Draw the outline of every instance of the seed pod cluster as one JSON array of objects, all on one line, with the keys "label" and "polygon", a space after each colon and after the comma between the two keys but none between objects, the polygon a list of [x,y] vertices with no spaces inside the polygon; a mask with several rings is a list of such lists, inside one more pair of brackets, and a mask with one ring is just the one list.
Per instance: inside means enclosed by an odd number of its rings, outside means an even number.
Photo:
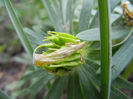
[{"label": "seed pod cluster", "polygon": [[126,1],[122,3],[121,6],[123,10],[123,14],[126,22],[128,24],[126,25],[133,26],[133,5],[128,1]]},{"label": "seed pod cluster", "polygon": [[82,55],[83,51],[83,47],[85,46],[85,42],[82,42],[75,37],[69,34],[65,33],[52,32],[48,32],[49,36],[45,37],[44,42],[44,44],[38,46],[34,51],[33,58],[33,62],[35,66],[41,67],[50,72],[53,74],[61,76],[72,70],[75,67],[82,65],[84,62],[84,55]]}]

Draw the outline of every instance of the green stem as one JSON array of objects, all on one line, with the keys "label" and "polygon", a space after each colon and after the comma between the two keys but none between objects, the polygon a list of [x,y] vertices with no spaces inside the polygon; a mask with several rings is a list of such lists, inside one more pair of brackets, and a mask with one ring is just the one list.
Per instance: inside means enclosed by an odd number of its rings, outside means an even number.
[{"label": "green stem", "polygon": [[127,79],[133,71],[133,61],[132,59],[128,66],[124,72],[122,76],[123,76],[123,78]]},{"label": "green stem", "polygon": [[101,36],[100,34],[101,42],[101,98],[104,99],[110,99],[111,82],[111,68],[112,52],[112,48],[111,35],[110,37],[111,32],[110,29],[111,31],[110,20],[110,13],[109,2],[111,1],[107,0],[99,0],[99,12],[100,26],[100,30]]},{"label": "green stem", "polygon": [[16,31],[20,40],[21,40],[21,42],[24,47],[26,51],[30,56],[32,59],[33,50],[28,39],[27,38],[27,37],[24,31],[23,30],[22,26],[17,16],[16,15],[14,10],[11,4],[10,0],[4,0],[5,5],[9,16]]}]

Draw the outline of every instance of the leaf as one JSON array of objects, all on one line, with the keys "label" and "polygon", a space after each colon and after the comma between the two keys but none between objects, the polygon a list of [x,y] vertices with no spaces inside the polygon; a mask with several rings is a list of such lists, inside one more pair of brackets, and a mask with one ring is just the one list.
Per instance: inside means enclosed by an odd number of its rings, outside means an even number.
[{"label": "leaf", "polygon": [[121,0],[110,0],[111,10],[112,12],[114,8],[119,4]]},{"label": "leaf", "polygon": [[113,99],[132,99],[127,96],[117,88],[113,87],[112,86],[111,97]]},{"label": "leaf", "polygon": [[133,68],[133,59],[132,59],[124,71],[122,75],[123,78],[128,79],[128,77],[132,74]]},{"label": "leaf", "polygon": [[39,33],[35,32],[32,30],[28,28],[24,28],[25,33],[27,34],[29,39],[31,42],[32,43],[36,44],[37,45],[43,44],[45,42],[41,41],[44,39],[44,35],[43,35]]},{"label": "leaf", "polygon": [[87,75],[88,79],[95,83],[100,84],[100,80],[98,75],[96,73],[97,70],[100,66],[91,60],[90,59],[86,59],[86,60],[85,64],[81,67],[80,68],[81,72],[82,71]]},{"label": "leaf", "polygon": [[66,14],[66,24],[69,25],[65,27],[69,29],[66,30],[66,32],[72,33],[72,28],[73,22],[72,24],[74,11],[73,6],[73,0],[68,0],[67,5],[66,11],[67,9]]},{"label": "leaf", "polygon": [[113,81],[113,85],[120,88],[126,89],[133,90],[133,83],[128,81],[128,80],[125,79],[119,76],[118,78]]},{"label": "leaf", "polygon": [[0,99],[11,99],[7,96],[9,95],[7,95],[2,91],[0,89]]},{"label": "leaf", "polygon": [[130,61],[133,57],[133,53],[129,53],[129,52],[133,52],[133,34],[132,34],[122,47],[114,54],[112,61],[113,61],[112,68],[112,80],[114,80],[121,72]]},{"label": "leaf", "polygon": [[79,74],[81,82],[82,88],[84,92],[85,97],[84,95],[85,99],[99,99],[100,96],[97,89],[96,88],[91,82],[88,78],[89,77],[86,77],[90,75],[86,75],[83,71],[80,71]]},{"label": "leaf", "polygon": [[42,69],[38,69],[36,70],[35,70],[27,74],[26,74],[21,77],[21,80],[26,80],[31,79],[38,76],[39,77],[42,75],[44,75],[48,73]]},{"label": "leaf", "polygon": [[10,0],[4,0],[6,8],[10,18],[17,33],[19,38],[20,39],[22,44],[29,55],[30,55],[31,59],[32,59],[33,50],[28,39],[27,38],[27,37],[24,31],[23,30],[22,26],[17,16],[16,15],[14,10],[11,4]]},{"label": "leaf", "polygon": [[44,88],[44,87],[47,83],[47,82],[53,78],[53,76],[46,74],[39,76],[35,79],[33,81],[29,87],[19,92],[21,93],[18,95],[24,96],[28,94],[32,95],[31,96],[31,97],[35,97],[39,91],[43,88]]},{"label": "leaf", "polygon": [[43,99],[60,99],[61,96],[63,92],[67,78],[68,77],[58,77],[54,82],[52,86],[49,90],[45,98]]},{"label": "leaf", "polygon": [[[99,77],[96,73],[96,72],[99,67],[99,65],[88,59],[87,60],[86,62],[87,64],[81,67],[80,72],[84,72],[85,74],[85,76],[86,74],[88,78],[86,78],[90,80],[95,84],[96,84],[97,87],[100,86],[100,81]],[[111,94],[112,99],[131,99],[123,93],[118,89],[114,87],[115,85],[115,83],[112,87]],[[122,82],[118,82],[116,83],[120,83]],[[125,89],[127,86],[126,84]],[[122,84],[119,85],[122,86]]]},{"label": "leaf", "polygon": [[65,24],[66,23],[66,19],[67,15],[66,17],[67,12],[66,14],[67,8],[67,4],[68,0],[61,0],[61,6],[60,4],[62,13],[63,16],[63,20]]},{"label": "leaf", "polygon": [[93,1],[91,0],[84,0],[81,12],[79,22],[79,32],[83,31],[84,30],[88,29],[89,21],[91,17],[91,11],[93,3]]},{"label": "leaf", "polygon": [[[50,18],[56,31],[60,32],[64,32],[63,31],[61,24],[59,23],[60,21],[59,22],[60,19],[58,17],[58,13],[54,11],[54,8],[53,10],[54,7],[52,7],[53,2],[51,1],[53,0],[42,0],[45,7],[46,8]],[[55,0],[55,2],[56,2],[56,1]]]},{"label": "leaf", "polygon": [[111,17],[111,21],[110,22],[111,24],[115,22],[115,21],[121,17],[120,14],[116,14],[112,13],[110,17]]},{"label": "leaf", "polygon": [[[100,35],[99,28],[94,28],[92,29],[91,29],[81,32],[76,35],[77,38],[81,40],[92,41],[99,41],[100,39]],[[113,40],[115,40],[123,37],[127,34],[129,34],[127,33],[131,30],[129,28],[125,28],[120,26],[114,26],[111,33],[113,33],[111,35]]]},{"label": "leaf", "polygon": [[82,94],[79,80],[79,76],[77,72],[76,71],[71,75],[70,74],[68,84],[67,93],[67,99],[83,99],[83,98]]},{"label": "leaf", "polygon": [[[91,24],[90,23],[90,28],[94,28],[98,27],[98,10],[97,12],[93,18]],[[120,3],[120,0],[110,0],[111,8],[111,13],[115,7]]]},{"label": "leaf", "polygon": [[97,12],[93,17],[91,23],[90,22],[89,28],[94,28],[98,27],[98,20],[99,22],[98,14],[98,10]]}]

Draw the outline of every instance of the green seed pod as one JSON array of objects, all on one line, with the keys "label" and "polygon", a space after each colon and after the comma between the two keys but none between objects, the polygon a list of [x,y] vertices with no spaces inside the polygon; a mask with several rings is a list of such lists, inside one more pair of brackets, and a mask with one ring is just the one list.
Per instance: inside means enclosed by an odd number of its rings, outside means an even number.
[{"label": "green seed pod", "polygon": [[64,33],[52,32],[51,31],[47,33],[51,36],[47,36],[45,40],[42,41],[49,41],[49,43],[45,43],[41,45],[38,46],[34,51],[33,57],[34,61],[33,60],[34,65],[39,67],[43,68],[48,71],[55,75],[61,76],[72,70],[73,68],[81,65],[85,63],[84,62],[85,54],[82,54],[84,51],[85,42],[82,42],[75,37],[69,34]]}]

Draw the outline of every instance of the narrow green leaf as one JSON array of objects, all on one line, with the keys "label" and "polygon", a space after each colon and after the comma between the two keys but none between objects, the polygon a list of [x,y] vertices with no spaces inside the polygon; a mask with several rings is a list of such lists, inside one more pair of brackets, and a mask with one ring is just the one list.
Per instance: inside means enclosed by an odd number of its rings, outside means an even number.
[{"label": "narrow green leaf", "polygon": [[33,38],[37,38],[43,40],[44,38],[44,36],[48,35],[45,33],[40,33],[39,31],[39,33],[32,30],[28,28],[24,28],[24,31],[29,35],[35,37]]},{"label": "narrow green leaf", "polygon": [[[97,19],[98,15],[98,11],[93,18],[91,24],[90,23],[90,28],[94,28],[98,27],[98,17]],[[117,5],[120,3],[120,0],[110,0],[111,8],[111,13],[116,6]]]},{"label": "narrow green leaf", "polygon": [[110,0],[111,10],[112,12],[113,10],[121,1],[122,0],[120,0]]},{"label": "narrow green leaf", "polygon": [[69,26],[66,27],[67,29],[66,33],[67,32],[72,33],[72,27],[73,29],[72,25],[73,27],[73,21],[72,23],[74,11],[73,6],[73,0],[68,0],[67,5],[66,18],[66,24]]},{"label": "narrow green leaf", "polygon": [[113,81],[113,85],[119,88],[127,89],[132,90],[133,90],[133,83],[128,81],[128,80],[125,79],[121,77],[119,77]]},{"label": "narrow green leaf", "polygon": [[61,7],[63,18],[64,23],[66,23],[66,16],[67,12],[66,14],[67,8],[67,4],[68,0],[61,0]]},{"label": "narrow green leaf", "polygon": [[132,37],[133,39],[133,34],[132,34],[122,47],[114,54],[112,61],[113,61],[112,68],[112,80],[114,80],[121,72],[130,61],[133,57],[133,53],[129,53],[129,52],[133,52],[133,41]]},{"label": "narrow green leaf", "polygon": [[67,91],[67,99],[83,99],[83,98],[82,94],[79,80],[79,76],[77,72],[75,72],[75,73],[69,76],[68,86]]},{"label": "narrow green leaf", "polygon": [[31,79],[38,76],[39,78],[42,74],[43,75],[48,73],[42,69],[37,70],[39,69],[35,70],[29,73],[22,76],[21,79],[22,80],[26,80]]},{"label": "narrow green leaf", "polygon": [[122,75],[126,80],[131,74],[133,70],[133,59],[132,59],[128,66],[125,70],[123,74]]},{"label": "narrow green leaf", "polygon": [[93,1],[91,0],[84,0],[81,12],[79,22],[79,32],[83,31],[84,30],[88,29],[89,22],[91,15],[91,11],[93,3]]},{"label": "narrow green leaf", "polygon": [[45,74],[45,76],[44,74],[41,78],[40,76],[40,79],[39,79],[33,84],[27,89],[29,89],[31,94],[33,95],[31,96],[35,96],[37,92],[39,92],[44,86],[45,88],[45,86],[49,80],[50,80],[54,77],[53,76]]},{"label": "narrow green leaf", "polygon": [[53,76],[46,74],[42,74],[44,75],[39,76],[35,79],[33,81],[29,87],[21,91],[19,91],[19,95],[24,96],[28,94],[32,96],[30,97],[35,97],[37,94],[41,89],[41,88],[45,88],[44,87],[47,83],[47,82],[53,78]]},{"label": "narrow green leaf", "polygon": [[62,28],[61,24],[59,23],[60,21],[58,19],[58,15],[54,10],[52,6],[53,3],[52,0],[42,0],[45,7],[46,8],[50,18],[54,27],[56,31],[61,32],[63,31]]},{"label": "narrow green leaf", "polygon": [[7,95],[2,91],[0,89],[0,99],[11,99],[7,96],[9,95]]},{"label": "narrow green leaf", "polygon": [[89,26],[89,28],[94,28],[98,27],[98,20],[99,22],[98,15],[98,11],[93,17],[93,18]]},{"label": "narrow green leaf", "polygon": [[14,10],[11,4],[10,0],[4,0],[6,8],[10,18],[17,33],[19,38],[20,39],[22,44],[24,47],[26,51],[30,56],[32,59],[33,50],[30,44],[30,42],[29,42],[25,33],[23,30],[22,26],[19,20],[16,15]]},{"label": "narrow green leaf", "polygon": [[111,97],[113,99],[132,99],[127,96],[117,88],[113,87],[112,86]]},{"label": "narrow green leaf", "polygon": [[[92,61],[91,60],[87,60],[86,62],[87,64],[81,67],[80,71],[80,75],[83,71],[85,75],[87,75],[88,78],[86,78],[90,80],[94,83],[96,83],[96,85],[100,86],[100,82],[99,77],[96,73],[97,70],[100,66]],[[119,99],[117,98],[121,99],[120,97],[124,97],[122,99],[131,99],[123,93],[118,89],[114,87],[114,86],[127,89],[131,89],[127,87],[131,87],[132,90],[132,83],[128,82],[127,83],[127,79],[125,82],[122,78],[118,77],[120,78],[116,79],[117,80],[113,82],[112,90],[111,91],[111,95],[112,99]]]},{"label": "narrow green leaf", "polygon": [[61,77],[57,78],[54,82],[52,86],[49,90],[45,98],[43,99],[60,99],[61,96],[63,92],[67,78],[68,77]]},{"label": "narrow green leaf", "polygon": [[80,76],[81,84],[83,88],[84,92],[84,95],[85,99],[99,99],[100,96],[97,89],[95,87],[91,82],[90,79],[89,80],[87,76],[90,76],[88,75],[81,70],[80,70],[79,74]]},{"label": "narrow green leaf", "polygon": [[87,79],[91,80],[91,81],[96,83],[100,85],[100,79],[99,79],[97,74],[96,73],[97,70],[99,66],[100,65],[96,64],[93,62],[89,60],[87,60],[86,63],[87,64],[85,64],[81,67],[80,68],[81,72],[82,72],[87,75],[88,78]]},{"label": "narrow green leaf", "polygon": [[44,35],[43,35],[39,33],[35,32],[32,30],[28,28],[24,28],[25,33],[27,33],[28,37],[28,38],[31,42],[32,43],[38,45],[45,43],[42,41],[44,39]]}]

